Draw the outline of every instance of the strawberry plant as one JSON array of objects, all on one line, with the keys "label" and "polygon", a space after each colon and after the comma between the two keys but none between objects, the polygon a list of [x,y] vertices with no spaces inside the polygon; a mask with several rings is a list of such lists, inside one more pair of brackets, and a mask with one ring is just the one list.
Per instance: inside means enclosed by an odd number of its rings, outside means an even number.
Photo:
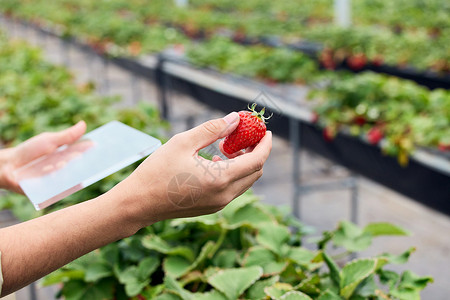
[{"label": "strawberry plant", "polygon": [[[400,274],[386,268],[390,264],[401,264],[406,262],[415,249],[411,248],[397,255],[384,253],[374,257],[348,260],[348,253],[363,250],[370,246],[372,239],[384,235],[408,235],[407,231],[388,223],[369,223],[363,229],[347,221],[340,222],[337,228],[316,237],[316,251],[306,247],[302,243],[312,232],[280,209],[260,203],[254,195],[246,193],[218,213],[201,217],[162,221],[142,230],[135,235],[92,252],[46,277],[45,284],[63,283],[60,294],[68,300],[82,299],[88,295],[93,299],[222,299],[226,300],[251,299],[419,299],[421,290],[433,280],[429,277],[421,277],[408,270]],[[330,251],[337,246],[340,252]]]},{"label": "strawberry plant", "polygon": [[328,77],[328,83],[324,88],[316,89],[309,96],[320,99],[315,108],[318,117],[318,122],[324,127],[338,129],[346,128],[352,134],[365,137],[369,143],[378,144],[384,139],[381,145],[384,152],[398,157],[401,164],[406,164],[410,153],[417,147],[428,147],[437,148],[441,145],[447,145],[446,141],[450,133],[450,94],[445,90],[438,90],[430,91],[412,82],[378,74],[368,72],[355,76]]}]

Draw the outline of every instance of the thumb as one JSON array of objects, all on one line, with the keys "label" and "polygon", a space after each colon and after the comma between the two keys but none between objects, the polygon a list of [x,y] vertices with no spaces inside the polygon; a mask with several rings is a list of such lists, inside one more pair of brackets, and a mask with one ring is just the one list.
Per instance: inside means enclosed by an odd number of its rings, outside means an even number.
[{"label": "thumb", "polygon": [[228,135],[235,130],[239,122],[239,114],[236,112],[232,112],[223,118],[211,120],[204,123],[186,132],[189,140],[196,149],[197,150],[201,149]]}]

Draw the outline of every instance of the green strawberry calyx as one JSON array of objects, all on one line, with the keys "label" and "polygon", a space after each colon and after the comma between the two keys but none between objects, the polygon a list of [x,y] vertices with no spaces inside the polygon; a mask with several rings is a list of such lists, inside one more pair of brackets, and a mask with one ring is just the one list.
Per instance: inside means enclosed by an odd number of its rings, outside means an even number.
[{"label": "green strawberry calyx", "polygon": [[256,109],[257,104],[255,103],[253,103],[250,107],[250,103],[248,106],[248,108],[252,113],[251,115],[256,117],[262,121],[266,124],[267,122],[265,121],[269,119],[273,116],[273,112],[270,116],[266,117],[264,116],[265,112],[265,107],[263,107],[261,111],[257,112]]}]

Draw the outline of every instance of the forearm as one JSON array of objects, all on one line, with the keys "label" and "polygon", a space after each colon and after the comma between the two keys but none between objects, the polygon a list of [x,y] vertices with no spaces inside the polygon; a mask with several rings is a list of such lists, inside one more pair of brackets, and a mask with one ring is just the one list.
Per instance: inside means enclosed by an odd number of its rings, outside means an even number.
[{"label": "forearm", "polygon": [[124,208],[122,199],[113,199],[123,195],[108,193],[97,198],[20,224],[5,228],[0,230],[0,250],[2,254],[2,266],[4,281],[2,294],[6,295],[32,282],[61,267],[71,261],[93,250],[112,242],[134,234],[141,226],[134,222],[131,210]]}]

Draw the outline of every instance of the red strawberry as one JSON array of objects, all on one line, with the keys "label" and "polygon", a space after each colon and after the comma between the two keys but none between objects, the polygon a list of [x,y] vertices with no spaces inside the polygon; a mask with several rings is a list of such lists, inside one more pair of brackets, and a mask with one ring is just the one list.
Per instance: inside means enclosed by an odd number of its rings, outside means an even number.
[{"label": "red strawberry", "polygon": [[332,142],[332,141],[336,135],[336,129],[333,127],[332,127],[329,126],[324,128],[322,133],[323,137],[326,142]]},{"label": "red strawberry", "polygon": [[318,113],[314,112],[312,112],[311,122],[314,124],[318,122],[319,118],[319,117]]},{"label": "red strawberry", "polygon": [[350,56],[347,60],[347,64],[352,70],[357,71],[363,69],[367,62],[367,59],[365,55],[361,53],[357,53],[357,54]]},{"label": "red strawberry", "polygon": [[240,121],[237,127],[230,135],[226,137],[224,141],[223,148],[226,153],[231,154],[243,149],[254,145],[260,141],[264,137],[266,130],[265,120],[269,118],[264,117],[265,109],[264,107],[260,112],[255,112],[256,104],[255,102],[249,109],[251,111],[241,111],[238,113],[240,117]]},{"label": "red strawberry", "polygon": [[438,149],[441,151],[450,151],[450,144],[445,144],[444,142],[440,142],[438,146]]},{"label": "red strawberry", "polygon": [[378,143],[383,137],[384,136],[382,131],[379,128],[375,127],[373,128],[371,128],[367,134],[368,142],[373,145],[378,144]]},{"label": "red strawberry", "polygon": [[363,126],[366,122],[366,118],[363,116],[358,116],[360,115],[356,116],[355,116],[353,120],[354,123],[360,126]]}]

